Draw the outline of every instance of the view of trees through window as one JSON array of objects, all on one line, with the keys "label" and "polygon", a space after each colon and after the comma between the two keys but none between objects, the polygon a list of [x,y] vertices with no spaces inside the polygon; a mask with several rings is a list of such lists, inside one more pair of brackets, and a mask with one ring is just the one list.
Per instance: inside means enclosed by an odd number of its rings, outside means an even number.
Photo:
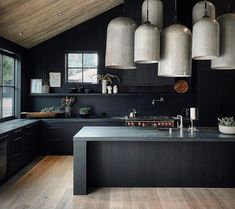
[{"label": "view of trees through window", "polygon": [[0,74],[1,72],[0,81],[0,118],[4,118],[9,117],[14,115],[14,101],[15,95],[14,97],[15,83],[14,79],[15,67],[15,60],[13,57],[1,54],[0,55]]},{"label": "view of trees through window", "polygon": [[67,78],[69,83],[75,82],[82,83],[97,83],[97,79],[98,59],[98,53],[95,53],[84,52],[80,53],[68,53],[67,56],[67,72],[68,78]]}]

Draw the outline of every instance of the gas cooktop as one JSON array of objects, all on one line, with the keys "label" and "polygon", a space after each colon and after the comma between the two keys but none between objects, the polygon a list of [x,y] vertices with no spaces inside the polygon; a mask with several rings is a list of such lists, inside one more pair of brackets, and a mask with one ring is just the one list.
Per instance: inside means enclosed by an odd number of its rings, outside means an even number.
[{"label": "gas cooktop", "polygon": [[130,118],[126,119],[126,125],[129,126],[147,127],[164,128],[173,128],[177,127],[177,122],[179,121],[173,118],[174,117],[164,116],[150,116],[148,117],[142,117]]}]

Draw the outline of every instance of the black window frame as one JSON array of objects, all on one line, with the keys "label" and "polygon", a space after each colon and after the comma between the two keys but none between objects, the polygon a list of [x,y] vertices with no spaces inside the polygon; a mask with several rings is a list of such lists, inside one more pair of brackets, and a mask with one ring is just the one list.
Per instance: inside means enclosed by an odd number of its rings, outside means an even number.
[{"label": "black window frame", "polygon": [[[17,55],[16,55],[13,53],[0,49],[0,59],[2,59],[2,61],[0,63],[0,96],[1,100],[0,105],[0,122],[3,122],[11,120],[16,118],[18,113],[19,108],[17,108],[18,104],[18,100],[19,96],[17,92],[18,86],[17,88],[18,80],[18,75],[17,71],[18,67],[18,62]],[[13,75],[14,81],[12,86],[3,85],[3,72],[2,68],[3,60],[3,56],[7,56],[13,58],[14,60],[14,70]],[[12,116],[10,116],[2,118],[2,113],[3,99],[3,90],[4,86],[6,88],[12,88],[13,90],[13,106],[12,110],[13,112]]]},{"label": "black window frame", "polygon": [[[80,67],[69,67],[68,64],[68,54],[82,54],[82,56],[85,54],[97,54],[97,75],[99,71],[99,55],[98,51],[91,51],[87,50],[81,51],[81,50],[79,51],[66,51],[65,56],[65,83],[68,84],[82,84],[84,85],[89,84],[96,85],[98,84],[98,80],[96,83],[90,82],[83,82],[83,72],[82,75],[82,82],[69,82],[68,79],[68,70],[71,69],[77,69]],[[83,65],[83,58],[82,60],[82,73],[84,68]]]}]

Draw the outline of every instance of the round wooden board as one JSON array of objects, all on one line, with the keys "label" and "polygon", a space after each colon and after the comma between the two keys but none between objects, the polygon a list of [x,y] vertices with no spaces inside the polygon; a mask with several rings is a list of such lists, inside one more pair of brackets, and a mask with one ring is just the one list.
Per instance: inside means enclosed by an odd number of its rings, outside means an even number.
[{"label": "round wooden board", "polygon": [[187,92],[189,88],[189,86],[187,82],[188,81],[183,80],[179,80],[175,83],[174,88],[177,93],[178,93],[182,94]]}]

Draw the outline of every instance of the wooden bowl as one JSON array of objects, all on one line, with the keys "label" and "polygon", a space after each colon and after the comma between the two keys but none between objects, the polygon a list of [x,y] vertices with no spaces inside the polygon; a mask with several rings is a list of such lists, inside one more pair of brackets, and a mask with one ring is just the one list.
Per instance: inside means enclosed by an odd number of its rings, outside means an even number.
[{"label": "wooden bowl", "polygon": [[64,113],[62,112],[25,112],[21,114],[25,115],[26,118],[32,118],[30,119],[35,118],[53,118],[64,115]]}]

